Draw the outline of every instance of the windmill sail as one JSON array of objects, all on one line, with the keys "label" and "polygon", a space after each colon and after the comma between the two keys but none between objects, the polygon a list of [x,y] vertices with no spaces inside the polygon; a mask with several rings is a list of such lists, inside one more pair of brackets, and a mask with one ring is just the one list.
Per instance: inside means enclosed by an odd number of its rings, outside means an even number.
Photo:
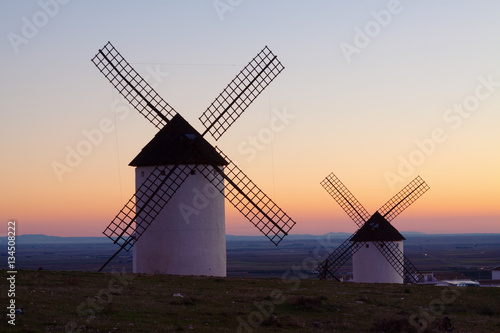
[{"label": "windmill sail", "polygon": [[189,175],[194,166],[186,165],[166,166],[157,166],[147,178],[132,197],[121,210],[106,228],[103,233],[122,248],[128,252],[133,245],[147,229],[159,213],[172,197]]},{"label": "windmill sail", "polygon": [[393,220],[393,219],[408,207],[417,199],[425,193],[429,188],[429,187],[421,177],[419,175],[413,180],[379,209],[379,213],[386,219],[389,221]]},{"label": "windmill sail", "polygon": [[320,183],[325,189],[341,207],[347,214],[356,224],[359,228],[369,219],[370,215],[366,210],[345,186],[332,172]]},{"label": "windmill sail", "polygon": [[222,92],[199,118],[206,129],[203,135],[209,132],[217,141],[221,136],[257,97],[274,79],[284,68],[284,67],[267,46],[261,51],[250,62],[228,85]]},{"label": "windmill sail", "polygon": [[316,268],[317,277],[322,279],[333,278],[338,280],[334,275],[352,256],[356,252],[364,245],[364,242],[353,242],[352,240],[353,234],[346,240],[342,243]]},{"label": "windmill sail", "polygon": [[384,256],[399,275],[403,278],[404,282],[417,283],[421,278],[423,276],[417,268],[413,264],[404,254],[395,243],[391,242],[387,242],[375,241],[374,244],[377,248]]},{"label": "windmill sail", "polygon": [[214,178],[210,176],[211,169],[200,166],[198,168],[207,179],[213,182],[214,186],[219,189],[225,196],[228,201],[237,209],[269,239],[276,245],[286,236],[295,224],[295,222],[245,175],[221,150],[216,147],[220,155],[229,163],[222,172],[221,168],[216,168],[222,177]]},{"label": "windmill sail", "polygon": [[405,266],[404,264],[407,259],[399,248],[396,243],[392,242],[385,242],[375,241],[373,243],[398,274],[405,280]]},{"label": "windmill sail", "polygon": [[113,46],[109,41],[97,54],[92,60],[95,65],[101,72],[129,103],[159,129],[163,128],[166,123],[171,120],[176,113],[174,109],[165,101],[158,94],[130,65]]}]

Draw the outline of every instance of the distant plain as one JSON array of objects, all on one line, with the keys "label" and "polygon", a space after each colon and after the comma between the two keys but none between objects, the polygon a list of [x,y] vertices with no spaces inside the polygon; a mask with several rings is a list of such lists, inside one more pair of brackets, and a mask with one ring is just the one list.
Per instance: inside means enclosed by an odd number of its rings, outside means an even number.
[{"label": "distant plain", "polygon": [[[314,263],[319,263],[337,246],[350,235],[342,233],[334,233],[322,236],[300,235],[291,235],[283,240],[277,248],[263,236],[227,236],[227,276],[232,277],[243,277],[258,278],[281,277],[285,271],[301,268],[304,275],[313,269]],[[490,268],[500,265],[500,234],[469,234],[439,235],[416,233],[403,233],[407,239],[404,243],[404,253],[420,271],[427,272],[459,272],[473,279],[491,279]],[[104,237],[74,238],[52,237],[40,235],[24,235],[17,238],[16,260],[18,269],[27,269],[95,271],[116,251],[117,246]],[[130,273],[132,269],[132,252],[122,251],[104,271],[122,270],[123,268]],[[350,261],[337,273],[351,273]]]}]

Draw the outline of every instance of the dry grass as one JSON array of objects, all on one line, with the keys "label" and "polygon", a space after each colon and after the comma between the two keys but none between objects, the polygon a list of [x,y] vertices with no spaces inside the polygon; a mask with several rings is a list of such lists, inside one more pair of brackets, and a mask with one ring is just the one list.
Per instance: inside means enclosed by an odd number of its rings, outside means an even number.
[{"label": "dry grass", "polygon": [[[170,332],[190,331],[203,332],[323,332],[444,332],[452,326],[455,332],[500,332],[500,288],[447,288],[417,285],[345,284],[330,281],[302,280],[185,277],[169,276],[124,275],[105,273],[50,271],[18,271],[16,285],[16,306],[24,312],[17,316],[16,325],[11,331],[38,332],[42,331],[57,332],[71,331],[92,332]],[[2,283],[0,292],[6,296],[6,284]],[[6,272],[0,271],[0,278],[5,282]],[[5,309],[2,305],[2,320],[6,322]]]}]

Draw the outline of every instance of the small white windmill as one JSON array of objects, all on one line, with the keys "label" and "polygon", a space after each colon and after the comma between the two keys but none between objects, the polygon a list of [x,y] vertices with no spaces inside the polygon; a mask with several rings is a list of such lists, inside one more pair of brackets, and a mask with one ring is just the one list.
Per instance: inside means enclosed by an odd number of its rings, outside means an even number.
[{"label": "small white windmill", "polygon": [[336,249],[317,267],[316,271],[319,278],[324,279],[331,278],[340,280],[333,274],[339,269],[352,257],[353,261],[353,281],[358,282],[385,283],[399,283],[408,282],[417,283],[423,276],[403,253],[403,243],[404,237],[389,223],[429,189],[428,185],[419,177],[417,177],[393,197],[375,213],[371,217],[366,210],[337,177],[332,173],[323,180],[321,184],[358,226],[358,231],[352,235]]},{"label": "small white windmill", "polygon": [[403,241],[405,239],[380,213],[376,212],[370,218],[354,235],[351,239],[355,248],[360,248],[352,254],[353,277],[353,282],[384,283],[403,283],[403,276],[398,273],[404,269],[404,263],[402,259],[397,262],[390,262],[386,256],[381,252],[377,246],[388,248],[396,248],[403,254]]}]

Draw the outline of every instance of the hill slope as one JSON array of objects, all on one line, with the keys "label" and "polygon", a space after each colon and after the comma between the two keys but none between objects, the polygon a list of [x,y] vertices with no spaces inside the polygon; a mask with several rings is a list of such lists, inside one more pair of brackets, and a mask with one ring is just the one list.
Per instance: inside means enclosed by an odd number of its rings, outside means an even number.
[{"label": "hill slope", "polygon": [[[428,332],[445,332],[445,328],[451,324],[455,327],[454,332],[500,332],[500,288],[454,288],[419,285],[394,285],[356,284],[311,280],[299,280],[300,272],[285,273],[289,279],[261,279],[166,276],[151,276],[131,274],[51,271],[18,271],[16,278],[16,308],[23,310],[16,318],[16,326],[11,326],[13,331],[96,332],[177,332],[181,331],[212,332]],[[8,287],[2,283],[0,292],[6,296]],[[6,280],[7,271],[0,271],[0,279]]]}]

